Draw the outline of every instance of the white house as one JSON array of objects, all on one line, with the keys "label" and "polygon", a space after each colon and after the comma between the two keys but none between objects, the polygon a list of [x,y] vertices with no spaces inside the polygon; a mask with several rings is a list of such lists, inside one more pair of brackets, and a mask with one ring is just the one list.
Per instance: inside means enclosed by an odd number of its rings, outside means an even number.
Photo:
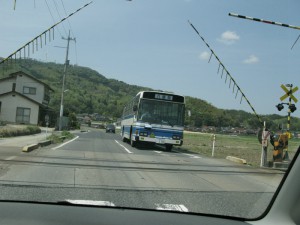
[{"label": "white house", "polygon": [[40,81],[32,76],[25,73],[21,71],[10,74],[8,77],[0,79],[0,121],[21,124],[32,124],[36,125],[42,120],[47,110],[50,98],[50,92],[53,91],[48,85]]}]

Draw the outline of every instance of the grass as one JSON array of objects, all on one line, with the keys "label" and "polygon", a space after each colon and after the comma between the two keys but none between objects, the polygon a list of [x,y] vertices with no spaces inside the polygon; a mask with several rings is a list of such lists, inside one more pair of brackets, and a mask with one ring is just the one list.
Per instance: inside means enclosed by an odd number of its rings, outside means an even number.
[{"label": "grass", "polygon": [[52,143],[61,143],[66,139],[70,139],[74,138],[74,134],[73,134],[68,131],[64,131],[60,132],[53,133],[48,137],[47,138],[49,141],[50,139]]},{"label": "grass", "polygon": [[[238,136],[228,135],[216,134],[215,148],[214,153],[214,158],[226,158],[226,156],[234,156],[240,158],[245,159],[249,165],[258,166],[260,165],[260,160],[262,147],[258,140],[257,136]],[[183,144],[181,148],[185,150],[198,153],[207,156],[212,156],[212,134],[200,133],[184,133],[184,140]],[[300,139],[293,138],[289,140],[289,145],[288,152],[291,159],[293,157],[297,149],[300,144]],[[269,143],[267,154],[267,160],[272,162],[273,156],[273,146]]]}]

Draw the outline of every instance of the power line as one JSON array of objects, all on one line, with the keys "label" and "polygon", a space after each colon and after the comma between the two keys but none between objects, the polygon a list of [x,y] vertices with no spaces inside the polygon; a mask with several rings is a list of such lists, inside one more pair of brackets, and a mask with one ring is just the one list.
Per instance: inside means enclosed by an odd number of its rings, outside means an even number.
[{"label": "power line", "polygon": [[291,49],[293,49],[293,48],[299,39],[300,37],[300,36],[299,34],[296,40],[292,46]]},{"label": "power line", "polygon": [[[49,12],[51,16],[54,23],[55,23],[55,20],[50,8],[48,4],[47,0],[45,0],[45,2],[47,6]],[[57,26],[57,29],[61,37],[63,36],[59,28]]]},{"label": "power line", "polygon": [[[17,59],[17,54],[18,56],[19,54],[20,60],[23,52],[25,57],[26,55],[26,49],[27,49],[28,56],[30,48],[33,52],[34,54],[34,48],[35,46],[37,51],[38,43],[40,44],[40,48],[42,48],[43,43],[42,39],[44,38],[44,45],[46,45],[47,39],[47,35],[49,35],[49,41],[54,40],[54,28],[68,18],[72,16],[78,12],[92,3],[92,1],[84,5],[80,8],[70,14],[59,21],[31,40],[15,51],[7,57],[0,61],[0,65],[6,63],[4,62],[9,62]],[[32,45],[32,48],[29,46]]]},{"label": "power line", "polygon": [[[67,19],[67,21],[69,25],[70,30],[72,34],[72,36],[75,36],[73,32],[73,30],[71,26],[71,22],[70,24],[69,19]],[[62,5],[65,13],[66,16],[67,14],[64,3],[63,4],[63,0],[61,0]],[[75,43],[76,43],[76,42],[75,41]]]},{"label": "power line", "polygon": [[[58,9],[58,8],[57,4],[55,0],[53,0],[55,8],[57,12],[59,19],[61,19],[62,18]],[[64,25],[64,23],[62,23],[62,25],[66,35],[68,35],[68,34]]]},{"label": "power line", "polygon": [[[75,45],[75,52],[76,64],[78,63],[77,50],[77,43],[75,38],[74,37]],[[69,32],[71,32],[72,36],[75,37],[71,24],[68,18],[67,20],[69,27]],[[66,9],[64,4],[63,0],[61,0],[61,4],[63,8],[65,15],[67,15]]]}]

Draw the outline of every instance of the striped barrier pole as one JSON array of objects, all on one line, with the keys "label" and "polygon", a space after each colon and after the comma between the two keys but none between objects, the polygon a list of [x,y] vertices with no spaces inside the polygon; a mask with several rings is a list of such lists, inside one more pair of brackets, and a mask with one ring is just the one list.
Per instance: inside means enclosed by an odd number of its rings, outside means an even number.
[{"label": "striped barrier pole", "polygon": [[[300,30],[300,27],[298,26],[286,24],[284,23],[276,22],[268,20],[261,19],[247,16],[245,16],[233,13],[229,13],[229,16],[231,16],[243,19],[253,20],[253,21],[265,23],[279,26],[295,29]],[[291,48],[292,50],[293,48],[299,39],[300,37],[300,35],[299,35],[296,40],[293,44]]]},{"label": "striped barrier pole", "polygon": [[211,54],[208,62],[210,62],[212,55],[215,57],[219,64],[218,70],[218,74],[221,66],[222,70],[221,78],[223,78],[223,74],[225,70],[226,75],[225,82],[226,83],[229,76],[229,88],[231,87],[231,83],[233,83],[233,91],[234,93],[236,87],[236,91],[235,98],[236,98],[239,92],[241,95],[240,104],[241,104],[243,99],[245,99],[248,104],[261,124],[263,124],[263,122],[260,117],[256,112],[254,108],[239,86],[232,76],[218,57],[213,50],[205,40],[200,34],[198,31],[190,21],[188,21],[188,22],[201,39],[211,51]]},{"label": "striped barrier pole", "polygon": [[289,28],[300,30],[300,27],[298,26],[291,25],[283,23],[271,21],[269,20],[260,19],[252,17],[246,16],[241,15],[233,13],[229,13],[229,16],[231,16],[244,19],[252,20],[258,22],[262,22],[264,23],[276,25]]}]

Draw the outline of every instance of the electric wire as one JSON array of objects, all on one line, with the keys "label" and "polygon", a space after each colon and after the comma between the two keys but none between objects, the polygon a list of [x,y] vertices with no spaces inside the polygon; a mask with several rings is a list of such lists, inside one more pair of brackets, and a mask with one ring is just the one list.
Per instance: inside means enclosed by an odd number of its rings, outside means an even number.
[{"label": "electric wire", "polygon": [[[55,23],[55,20],[50,8],[48,4],[47,0],[45,0],[45,2],[47,6],[49,12],[51,16],[54,23]],[[57,26],[57,29],[61,37],[63,37],[63,36],[59,28]]]},{"label": "electric wire", "polygon": [[[70,30],[73,37],[75,37],[71,24],[68,18],[67,21],[69,25]],[[64,3],[63,4],[63,0],[61,0],[62,5],[65,13],[66,16],[67,14]]]},{"label": "electric wire", "polygon": [[[62,17],[58,9],[58,6],[55,0],[53,0],[56,11],[58,15],[59,19],[62,19]],[[62,26],[66,36],[68,35],[68,33],[64,25],[64,23],[62,23]]]},{"label": "electric wire", "polygon": [[[74,38],[75,40],[75,63],[77,66],[78,62],[77,47],[77,45],[76,38]],[[75,36],[75,34],[74,33],[70,22],[68,18],[67,20],[69,27],[69,29],[73,37],[76,37]],[[67,15],[67,13],[63,0],[61,0],[61,2],[65,15]]]}]

